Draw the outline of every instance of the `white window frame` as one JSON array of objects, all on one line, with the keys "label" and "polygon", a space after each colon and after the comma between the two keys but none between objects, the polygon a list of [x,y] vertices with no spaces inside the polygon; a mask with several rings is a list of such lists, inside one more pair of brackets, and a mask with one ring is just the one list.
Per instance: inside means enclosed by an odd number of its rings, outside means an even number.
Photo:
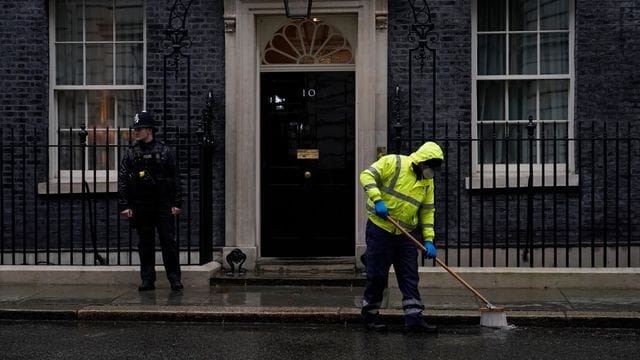
[{"label": "white window frame", "polygon": [[[569,23],[568,56],[569,74],[533,75],[478,75],[478,15],[477,0],[473,0],[471,18],[472,67],[471,110],[472,117],[471,126],[471,135],[473,140],[478,138],[477,86],[479,80],[505,80],[505,122],[508,116],[508,82],[512,80],[549,80],[558,79],[569,80],[568,103],[567,135],[569,139],[574,139],[574,101],[575,79],[575,58],[574,54],[575,38],[575,3],[569,0],[568,18]],[[528,185],[529,171],[529,164],[498,164],[488,163],[480,164],[478,150],[478,142],[474,141],[472,145],[472,177],[466,179],[466,187],[475,189],[488,188],[522,187]],[[541,147],[539,141],[536,148],[538,163],[533,163],[533,186],[577,186],[579,177],[575,174],[575,141],[570,141],[567,148],[568,164],[563,163],[549,164],[539,163],[541,159]],[[503,33],[507,34],[505,38],[506,51],[505,56],[505,72],[509,72],[509,33],[519,33],[515,31],[509,31],[509,0],[501,0],[506,2],[506,27],[504,31],[486,32],[481,33]],[[539,114],[540,108],[538,95],[537,98],[535,122],[536,126],[536,138],[539,138],[541,124]],[[539,34],[547,32],[538,26],[535,32],[538,36],[537,47],[537,67],[540,68],[540,45]],[[541,0],[537,3],[539,9]],[[559,31],[548,31],[556,33]],[[489,124],[492,122],[483,122]]]},{"label": "white window frame", "polygon": [[[147,37],[146,8],[147,0],[142,0],[143,12],[142,85],[57,85],[56,62],[56,0],[49,0],[49,117],[49,144],[58,146],[58,112],[57,91],[69,90],[88,91],[95,90],[114,90],[118,91],[133,90],[142,90],[143,111],[146,107],[146,88],[147,80],[146,76],[147,62]],[[89,149],[85,158],[85,171],[79,170],[58,170],[57,146],[49,149],[49,193],[57,193],[59,188],[61,193],[74,192],[82,192],[81,183],[83,179],[91,185],[92,191],[117,191],[118,163],[119,156],[117,149],[115,155],[116,169],[100,170],[89,169],[90,151]],[[82,44],[105,43],[115,44],[120,43],[140,43],[140,41],[117,41],[115,35],[116,28],[115,23],[115,10],[114,13],[114,37],[112,41],[86,41],[86,33],[85,24],[83,20],[83,35]],[[83,82],[86,82],[86,52],[83,51]],[[39,184],[39,193],[46,193],[47,184]],[[113,55],[114,77],[116,72],[116,51]],[[131,119],[126,119],[124,124],[129,124]],[[96,128],[96,130],[106,130],[106,128]],[[87,128],[88,133],[94,130]],[[121,130],[127,128],[121,125]],[[113,116],[118,116],[116,111]],[[85,118],[87,117],[85,106]],[[116,135],[116,145],[118,140]]]}]

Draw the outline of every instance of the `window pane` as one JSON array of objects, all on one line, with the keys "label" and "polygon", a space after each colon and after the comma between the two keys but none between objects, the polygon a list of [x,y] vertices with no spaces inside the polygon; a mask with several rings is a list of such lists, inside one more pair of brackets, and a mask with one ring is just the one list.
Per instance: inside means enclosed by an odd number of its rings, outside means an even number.
[{"label": "window pane", "polygon": [[88,122],[87,127],[90,128],[114,128],[114,110],[115,100],[112,92],[107,90],[101,91],[87,91],[88,117]]},{"label": "window pane", "polygon": [[121,155],[124,155],[124,152],[126,152],[127,147],[132,144],[133,141],[132,130],[128,128],[125,130],[121,130],[119,133],[118,140],[119,148],[121,152]]},{"label": "window pane", "polygon": [[[88,170],[100,170],[115,169],[116,164],[115,160],[116,152],[115,154],[116,146],[110,146],[115,144],[115,131],[109,131],[108,140],[106,131],[96,131],[90,130],[88,136],[88,143],[86,157],[87,155]],[[107,146],[107,140],[109,141],[109,146]]]},{"label": "window pane", "polygon": [[[536,163],[537,159],[537,141],[529,142],[527,128],[525,124],[519,125],[508,125],[509,134],[508,141],[504,131],[505,127],[504,123],[494,123],[496,124],[478,125],[478,159],[481,164],[514,164],[518,163],[523,164],[528,164],[530,160]],[[557,140],[557,149],[561,149],[563,145]],[[551,144],[549,151],[553,151],[553,144]],[[533,159],[530,159],[530,154],[533,154]],[[565,152],[562,154],[566,154],[566,146],[564,146]],[[559,156],[562,153],[558,152]]]},{"label": "window pane", "polygon": [[71,132],[69,131],[62,131],[59,133],[58,144],[60,145],[59,150],[59,165],[61,170],[82,170],[82,141],[86,138],[76,131]]},{"label": "window pane", "polygon": [[541,120],[568,120],[568,96],[569,80],[546,80],[539,83],[540,91],[540,116]]},{"label": "window pane", "polygon": [[113,13],[112,0],[87,0],[85,5],[86,21],[86,41],[113,41]]},{"label": "window pane", "polygon": [[533,161],[536,161],[537,146],[535,141],[530,143],[528,133],[527,125],[524,124],[520,125],[509,125],[509,135],[508,158],[508,163],[513,164],[528,164],[530,160],[530,152],[534,155]]},{"label": "window pane", "polygon": [[55,41],[83,41],[83,36],[82,32],[83,30],[83,9],[82,0],[59,0],[55,2],[55,20],[56,26]]},{"label": "window pane", "polygon": [[86,56],[87,85],[96,85],[113,84],[113,44],[86,44]]},{"label": "window pane", "polygon": [[56,50],[56,85],[83,85],[83,77],[82,73],[83,69],[83,46],[80,44],[57,44],[55,48]]},{"label": "window pane", "polygon": [[529,116],[536,118],[536,80],[525,80],[523,81],[509,81],[509,120],[528,120]]},{"label": "window pane", "polygon": [[567,127],[566,123],[554,123],[552,124],[542,124],[544,136],[542,149],[544,161],[546,163],[567,163]]},{"label": "window pane", "polygon": [[510,34],[510,74],[537,74],[537,34]]},{"label": "window pane", "polygon": [[511,31],[537,30],[537,6],[538,0],[510,0],[509,5],[509,11],[510,15],[509,20],[509,26]]},{"label": "window pane", "polygon": [[143,85],[143,44],[116,44],[116,84],[120,85],[123,84],[134,84]]},{"label": "window pane", "polygon": [[568,37],[568,33],[561,33],[557,34],[551,33],[540,34],[541,40],[540,49],[541,47],[541,74],[566,74],[569,72]]},{"label": "window pane", "polygon": [[120,91],[116,93],[117,105],[117,110],[116,127],[128,129],[133,123],[133,119],[136,113],[144,110],[143,98],[143,94],[142,90],[134,90],[130,91]]},{"label": "window pane", "polygon": [[505,74],[505,35],[500,34],[496,35],[478,35],[478,75],[500,75]]},{"label": "window pane", "polygon": [[57,106],[58,128],[62,129],[79,128],[81,124],[85,123],[85,113],[84,98],[85,94],[84,91],[57,91]]},{"label": "window pane", "polygon": [[478,24],[478,31],[506,31],[506,4],[505,0],[478,0],[477,4]]},{"label": "window pane", "polygon": [[143,9],[142,0],[115,0],[116,41],[143,41]]},{"label": "window pane", "polygon": [[504,111],[504,81],[478,81],[477,97],[477,115],[478,121],[493,120],[505,120]]},{"label": "window pane", "polygon": [[547,0],[540,3],[540,18],[541,30],[568,30],[569,28],[568,6],[569,6],[568,0]]},{"label": "window pane", "polygon": [[505,157],[506,148],[504,138],[505,123],[502,123],[494,124],[480,125],[478,127],[478,139],[479,159],[483,164],[504,163],[506,158]]}]

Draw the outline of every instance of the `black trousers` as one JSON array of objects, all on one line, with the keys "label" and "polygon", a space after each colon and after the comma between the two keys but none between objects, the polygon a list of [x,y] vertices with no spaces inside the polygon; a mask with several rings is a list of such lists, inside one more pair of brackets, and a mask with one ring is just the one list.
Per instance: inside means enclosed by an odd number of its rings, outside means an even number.
[{"label": "black trousers", "polygon": [[156,281],[155,262],[155,235],[157,230],[161,248],[163,261],[167,277],[170,282],[181,280],[181,274],[179,262],[179,254],[177,245],[174,234],[175,230],[174,221],[174,217],[171,213],[171,206],[162,204],[163,205],[145,206],[133,209],[136,228],[139,236],[138,248],[141,266],[141,280]]}]

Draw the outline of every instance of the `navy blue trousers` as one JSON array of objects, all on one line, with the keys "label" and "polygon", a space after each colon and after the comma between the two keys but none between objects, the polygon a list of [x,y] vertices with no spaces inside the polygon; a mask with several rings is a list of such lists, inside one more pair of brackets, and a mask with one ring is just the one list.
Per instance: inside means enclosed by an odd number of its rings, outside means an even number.
[{"label": "navy blue trousers", "polygon": [[383,293],[388,284],[389,267],[393,264],[396,274],[398,284],[403,297],[402,303],[405,317],[405,325],[411,325],[422,321],[422,313],[424,309],[418,289],[419,278],[418,273],[418,260],[416,246],[403,235],[394,235],[375,225],[371,221],[367,221],[366,230],[366,264],[367,280],[364,293],[362,313],[366,321],[372,321],[377,317],[383,298]]}]

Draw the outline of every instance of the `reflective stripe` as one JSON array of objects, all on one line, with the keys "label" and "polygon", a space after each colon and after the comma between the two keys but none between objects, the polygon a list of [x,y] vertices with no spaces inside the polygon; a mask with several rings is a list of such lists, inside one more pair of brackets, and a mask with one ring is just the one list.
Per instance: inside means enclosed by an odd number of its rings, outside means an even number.
[{"label": "reflective stripe", "polygon": [[364,186],[363,187],[365,191],[367,191],[374,188],[378,188],[377,184],[368,184]]},{"label": "reflective stripe", "polygon": [[405,316],[406,315],[410,315],[417,314],[421,313],[424,309],[425,308],[421,301],[416,299],[407,299],[402,301],[403,308]]},{"label": "reflective stripe", "polygon": [[413,231],[414,230],[416,226],[412,224],[409,224],[405,222],[396,220],[403,228],[409,232]]},{"label": "reflective stripe", "polygon": [[407,308],[409,309],[405,309],[404,312],[405,315],[411,315],[420,313],[424,310],[417,308]]},{"label": "reflective stripe", "polygon": [[422,204],[421,202],[401,193],[391,189],[384,188],[385,191],[390,195],[392,195],[405,201],[410,203],[419,208]]},{"label": "reflective stripe", "polygon": [[410,305],[417,305],[422,306],[422,302],[416,299],[405,299],[407,300],[403,300],[402,303],[403,307]]},{"label": "reflective stripe", "polygon": [[[401,169],[401,158],[399,155],[395,155],[396,163],[395,168],[395,172],[391,182],[388,186],[381,185],[382,190],[389,195],[394,196],[406,202],[410,203],[419,208],[423,205],[421,202],[395,190],[395,187],[399,178],[400,173]],[[368,170],[373,173],[376,180],[379,184],[380,177],[379,173],[372,167],[369,167]]]},{"label": "reflective stripe", "polygon": [[420,205],[422,209],[424,209],[428,210],[433,209],[435,208],[435,204],[429,204],[423,203]]},{"label": "reflective stripe", "polygon": [[363,307],[370,306],[380,307],[382,304],[382,302],[370,303],[365,299],[363,299],[362,305]]},{"label": "reflective stripe", "polygon": [[380,182],[380,175],[376,169],[372,167],[369,167],[367,170],[372,173],[376,181],[376,182]]},{"label": "reflective stripe", "polygon": [[389,189],[393,190],[394,189],[400,174],[401,166],[401,159],[399,155],[395,155],[396,163],[395,169],[395,173],[393,178],[389,185]]},{"label": "reflective stripe", "polygon": [[421,227],[422,229],[427,228],[434,228],[434,225],[432,224],[422,224]]}]

